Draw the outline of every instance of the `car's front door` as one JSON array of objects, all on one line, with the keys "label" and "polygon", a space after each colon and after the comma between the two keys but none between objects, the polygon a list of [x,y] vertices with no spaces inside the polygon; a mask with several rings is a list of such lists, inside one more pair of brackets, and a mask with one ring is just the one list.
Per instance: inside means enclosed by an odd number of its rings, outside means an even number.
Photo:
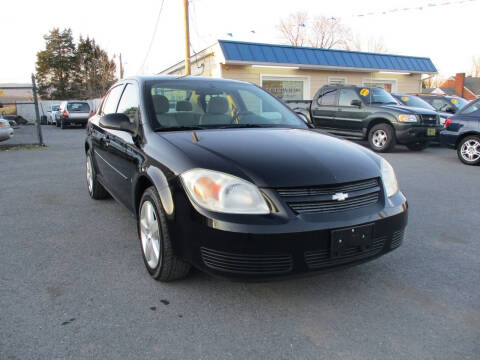
[{"label": "car's front door", "polygon": [[335,129],[335,119],[337,108],[337,100],[339,91],[336,89],[330,89],[318,95],[312,100],[311,110],[312,114],[312,121],[316,127],[326,129]]},{"label": "car's front door", "polygon": [[[117,199],[133,210],[133,188],[134,178],[138,170],[138,165],[142,157],[131,133],[123,131],[107,129],[106,132],[107,139],[106,156],[106,160],[113,171],[109,172],[110,177],[108,181],[112,191]],[[139,95],[138,85],[132,81],[126,84],[115,112],[126,114],[130,121],[138,129]]]},{"label": "car's front door", "polygon": [[[336,129],[344,131],[362,133],[363,121],[367,116],[367,113],[363,104],[354,89],[342,89],[339,94],[338,107],[335,119],[335,125]],[[356,102],[356,105],[352,105],[352,101]]]}]

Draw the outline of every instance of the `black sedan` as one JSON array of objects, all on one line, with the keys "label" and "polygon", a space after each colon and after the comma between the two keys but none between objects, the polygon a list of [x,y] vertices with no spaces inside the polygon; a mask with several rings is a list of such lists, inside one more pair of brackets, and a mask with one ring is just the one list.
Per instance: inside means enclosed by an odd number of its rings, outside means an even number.
[{"label": "black sedan", "polygon": [[108,91],[97,113],[89,119],[85,144],[87,184],[90,196],[95,199],[104,198],[109,194],[129,209],[137,218],[139,240],[147,270],[156,280],[167,281],[185,277],[192,266],[214,275],[237,279],[265,279],[311,273],[365,262],[387,253],[401,244],[407,222],[407,201],[398,187],[394,170],[386,160],[359,145],[312,130],[287,107],[264,90],[249,83],[200,77],[156,77],[128,78],[116,84]]},{"label": "black sedan", "polygon": [[448,146],[456,149],[459,159],[464,163],[468,165],[480,165],[480,99],[471,102],[452,117],[447,119],[445,125],[446,129],[441,132],[441,141]]}]

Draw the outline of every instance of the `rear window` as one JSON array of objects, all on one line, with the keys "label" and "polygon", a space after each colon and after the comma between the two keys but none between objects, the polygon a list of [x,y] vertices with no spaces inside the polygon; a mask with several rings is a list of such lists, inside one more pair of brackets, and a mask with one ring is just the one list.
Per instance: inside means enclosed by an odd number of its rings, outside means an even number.
[{"label": "rear window", "polygon": [[72,103],[68,103],[67,106],[68,111],[73,112],[90,112],[90,108],[88,104],[89,103],[81,102],[70,102]]}]

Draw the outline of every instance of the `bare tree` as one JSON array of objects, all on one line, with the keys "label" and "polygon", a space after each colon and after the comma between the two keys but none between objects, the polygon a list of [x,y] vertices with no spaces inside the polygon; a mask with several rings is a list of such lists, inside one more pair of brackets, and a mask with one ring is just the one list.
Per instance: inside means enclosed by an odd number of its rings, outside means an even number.
[{"label": "bare tree", "polygon": [[388,52],[386,45],[384,41],[383,37],[370,37],[366,43],[362,40],[361,36],[357,34],[347,45],[346,49],[351,50],[371,52],[378,53],[384,53]]},{"label": "bare tree", "polygon": [[281,19],[278,28],[282,36],[290,45],[297,46],[302,46],[306,43],[307,37],[306,27],[307,27],[308,16],[306,12],[299,12],[290,14],[287,18]]},{"label": "bare tree", "polygon": [[471,76],[474,77],[480,77],[480,57],[473,57],[472,60],[472,67]]},{"label": "bare tree", "polygon": [[289,44],[295,46],[299,46],[308,45],[313,47],[330,49],[333,48],[345,49],[352,40],[352,31],[337,18],[321,16],[315,18],[310,22],[307,13],[303,12],[291,13],[287,18],[281,19],[278,28],[283,39]]},{"label": "bare tree", "polygon": [[322,48],[328,49],[333,48],[338,48],[345,49],[352,40],[352,31],[345,25],[343,25],[339,19],[332,17],[319,16],[314,19],[311,25],[311,28],[309,32],[308,42],[311,47]]},{"label": "bare tree", "polygon": [[437,88],[441,86],[445,81],[443,78],[438,75],[433,75],[422,80],[422,87],[426,89],[431,88]]}]

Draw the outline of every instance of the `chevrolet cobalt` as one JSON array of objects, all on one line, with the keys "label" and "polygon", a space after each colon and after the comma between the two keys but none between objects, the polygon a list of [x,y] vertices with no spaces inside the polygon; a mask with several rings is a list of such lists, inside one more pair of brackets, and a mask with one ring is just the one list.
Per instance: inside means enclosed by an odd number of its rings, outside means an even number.
[{"label": "chevrolet cobalt", "polygon": [[401,246],[407,221],[407,200],[399,189],[393,167],[385,160],[371,151],[353,143],[310,129],[299,117],[280,101],[257,86],[243,82],[211,78],[156,76],[125,79],[114,85],[105,96],[96,114],[89,119],[85,144],[88,192],[93,199],[100,199],[110,195],[129,209],[136,216],[139,241],[146,268],[153,278],[165,282],[185,277],[192,266],[213,275],[235,279],[261,280],[324,271],[369,261]]}]

